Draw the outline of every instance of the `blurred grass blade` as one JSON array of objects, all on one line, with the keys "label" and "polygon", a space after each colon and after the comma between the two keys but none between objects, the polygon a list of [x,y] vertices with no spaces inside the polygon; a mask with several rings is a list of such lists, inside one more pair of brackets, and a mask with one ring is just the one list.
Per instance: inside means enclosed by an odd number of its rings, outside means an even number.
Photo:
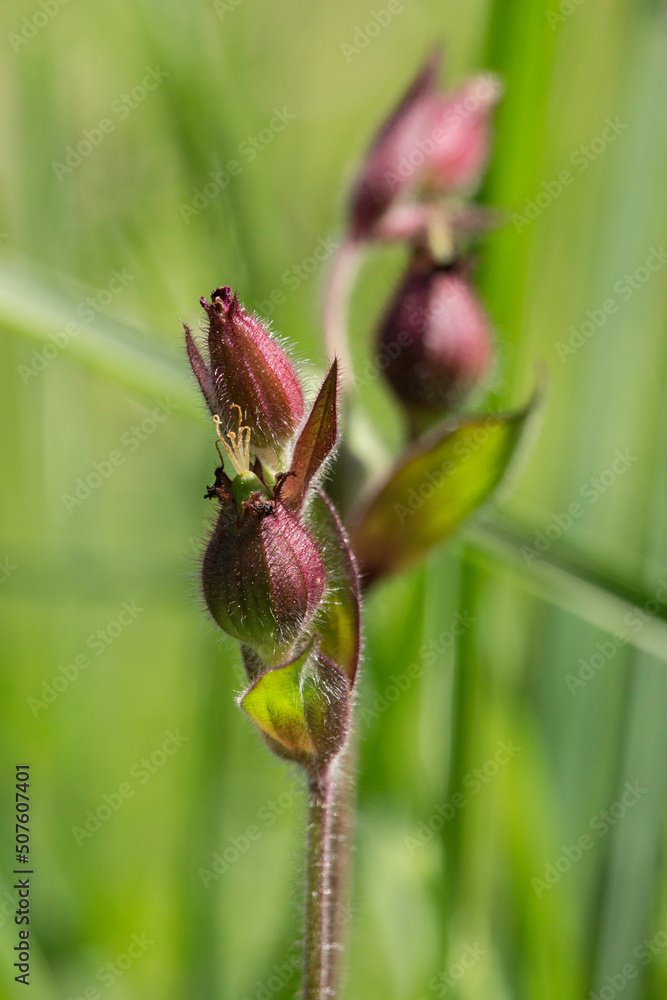
[{"label": "blurred grass blade", "polygon": [[[202,412],[197,395],[193,390],[188,371],[176,352],[170,354],[158,343],[127,324],[99,314],[90,322],[80,319],[77,310],[91,290],[80,288],[33,264],[5,258],[0,264],[0,324],[9,331],[38,345],[39,361],[34,355],[19,374],[26,384],[56,357],[75,361],[105,378],[118,382],[131,390],[154,399],[156,395],[168,395],[179,409],[193,416]],[[180,331],[174,321],[174,343],[180,344]],[[62,290],[64,284],[69,285],[69,293]]]},{"label": "blurred grass blade", "polygon": [[528,562],[523,551],[534,552],[531,535],[523,528],[496,517],[466,528],[466,542],[471,543],[486,563],[497,567],[502,563],[502,573],[506,576],[508,567],[528,589],[542,598],[608,632],[622,631],[628,643],[667,662],[667,605],[663,602],[667,593],[667,570],[652,590],[630,585],[595,567],[577,553],[554,546]]}]

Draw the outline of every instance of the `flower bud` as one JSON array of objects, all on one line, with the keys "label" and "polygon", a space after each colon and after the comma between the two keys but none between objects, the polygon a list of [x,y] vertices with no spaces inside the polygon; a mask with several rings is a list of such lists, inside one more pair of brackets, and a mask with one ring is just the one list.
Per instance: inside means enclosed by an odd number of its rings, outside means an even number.
[{"label": "flower bud", "polygon": [[220,467],[216,473],[216,483],[207,491],[207,496],[218,498],[220,505],[219,516],[205,552],[202,570],[203,592],[208,609],[219,627],[257,652],[267,665],[283,662],[295,641],[310,622],[324,595],[326,572],[316,544],[298,518],[285,508],[279,496],[286,477],[280,476],[272,492],[265,484],[259,463],[250,470],[250,430],[240,426],[236,432],[228,432],[229,445],[220,432],[220,420],[216,418],[219,435],[237,474],[231,481]]},{"label": "flower bud", "polygon": [[279,449],[292,438],[303,416],[304,406],[303,393],[293,366],[279,344],[270,336],[257,319],[245,310],[228,286],[214,290],[210,304],[202,298],[201,303],[208,316],[208,365],[203,359],[187,326],[186,343],[190,362],[212,414],[220,418],[224,428],[229,429],[235,421],[229,410],[234,406],[240,406],[245,424],[251,428],[253,446],[258,450]]},{"label": "flower bud", "polygon": [[431,100],[430,132],[433,141],[424,167],[425,185],[439,193],[467,191],[477,186],[488,159],[491,135],[491,114],[502,93],[502,88],[498,79],[491,74],[471,78],[457,91],[449,95],[438,95]]},{"label": "flower bud", "polygon": [[[471,78],[455,92],[437,93],[437,81],[440,59],[436,51],[428,59],[400,104],[383,125],[367,155],[352,193],[350,216],[351,240],[385,238],[395,230],[408,226],[412,229],[420,223],[409,196],[423,194],[425,189],[440,195],[466,192],[477,185],[487,161],[490,143],[490,115],[502,92],[499,80],[491,74]],[[386,224],[387,214],[398,207],[404,211]]]},{"label": "flower bud", "polygon": [[414,187],[419,176],[412,161],[413,154],[421,155],[418,147],[427,133],[433,110],[432,99],[439,69],[439,55],[436,51],[429,57],[398,106],[382,126],[367,155],[352,193],[350,210],[352,239],[367,238],[372,235],[372,230],[392,204],[408,189]]},{"label": "flower bud", "polygon": [[424,249],[415,252],[407,275],[400,285],[381,324],[378,345],[378,358],[383,359],[385,376],[416,426],[437,417],[458,406],[472,387],[488,373],[492,359],[492,342],[489,321],[471,286],[461,263],[446,266],[437,264]]},{"label": "flower bud", "polygon": [[212,616],[221,629],[258,652],[267,666],[283,661],[295,641],[311,620],[323,597],[325,586],[325,569],[315,543],[300,522],[282,506],[279,500],[269,500],[257,493],[244,503],[240,520],[235,502],[222,502],[218,519],[204,556],[202,577],[205,601]]}]

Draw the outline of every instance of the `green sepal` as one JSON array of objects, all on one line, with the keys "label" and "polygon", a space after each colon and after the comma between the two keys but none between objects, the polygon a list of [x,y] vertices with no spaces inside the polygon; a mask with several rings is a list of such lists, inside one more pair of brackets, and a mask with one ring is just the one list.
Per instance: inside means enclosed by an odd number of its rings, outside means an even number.
[{"label": "green sepal", "polygon": [[351,685],[354,684],[360,656],[361,637],[360,622],[360,587],[357,566],[349,541],[333,506],[322,490],[317,490],[309,509],[309,519],[313,523],[317,537],[323,541],[322,552],[327,572],[328,587],[321,606],[317,613],[316,624],[320,652],[333,661],[346,675]]},{"label": "green sepal", "polygon": [[259,676],[240,700],[240,706],[255,722],[271,749],[282,757],[298,762],[310,769],[321,770],[342,746],[346,737],[350,707],[350,685],[342,671],[312,645],[292,662],[269,670]]}]

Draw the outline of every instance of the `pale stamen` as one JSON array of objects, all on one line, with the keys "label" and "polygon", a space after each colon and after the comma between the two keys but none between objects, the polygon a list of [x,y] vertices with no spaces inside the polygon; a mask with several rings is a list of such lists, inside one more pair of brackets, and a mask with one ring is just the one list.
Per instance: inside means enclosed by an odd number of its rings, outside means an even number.
[{"label": "pale stamen", "polygon": [[227,454],[234,469],[238,475],[247,474],[250,470],[250,447],[251,427],[242,425],[242,412],[239,404],[232,404],[230,410],[236,409],[238,413],[238,426],[237,431],[229,431],[226,436],[232,444],[227,443],[220,430],[222,422],[218,415],[213,416],[218,436]]}]

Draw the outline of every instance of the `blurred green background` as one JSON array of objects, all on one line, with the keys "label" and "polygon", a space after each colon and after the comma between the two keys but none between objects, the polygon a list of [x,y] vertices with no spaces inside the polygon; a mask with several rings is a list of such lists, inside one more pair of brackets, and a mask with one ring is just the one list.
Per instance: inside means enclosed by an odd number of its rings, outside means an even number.
[{"label": "blurred green background", "polygon": [[[486,512],[419,570],[374,592],[367,603],[355,902],[347,997],[406,1000],[451,996],[467,1000],[664,997],[667,991],[666,768],[665,566],[667,299],[660,261],[665,233],[667,13],[660,0],[401,1],[382,30],[364,28],[385,5],[256,0],[222,2],[4,0],[0,72],[0,402],[2,445],[0,556],[0,783],[0,996],[24,996],[13,978],[14,764],[32,765],[33,998],[286,1000],[298,991],[298,973],[289,964],[299,932],[304,802],[291,770],[271,759],[233,702],[242,685],[238,653],[211,630],[197,599],[196,559],[209,508],[202,498],[214,466],[213,436],[185,364],[179,321],[198,322],[198,297],[227,282],[290,339],[309,379],[323,371],[319,308],[327,266],[298,271],[320,243],[340,237],[345,187],[371,135],[435,40],[446,40],[450,82],[485,67],[497,70],[507,83],[484,201],[508,209],[507,223],[485,241],[479,284],[498,334],[499,362],[488,405],[519,405],[531,391],[538,361],[549,379],[541,431],[498,515]],[[369,332],[402,263],[399,252],[373,254],[355,294],[352,325],[358,363],[369,357]],[[374,382],[359,402],[353,436],[373,461],[399,446],[400,427],[383,386]],[[392,680],[414,663],[420,675],[396,698]],[[456,614],[476,620],[454,643]]]}]

